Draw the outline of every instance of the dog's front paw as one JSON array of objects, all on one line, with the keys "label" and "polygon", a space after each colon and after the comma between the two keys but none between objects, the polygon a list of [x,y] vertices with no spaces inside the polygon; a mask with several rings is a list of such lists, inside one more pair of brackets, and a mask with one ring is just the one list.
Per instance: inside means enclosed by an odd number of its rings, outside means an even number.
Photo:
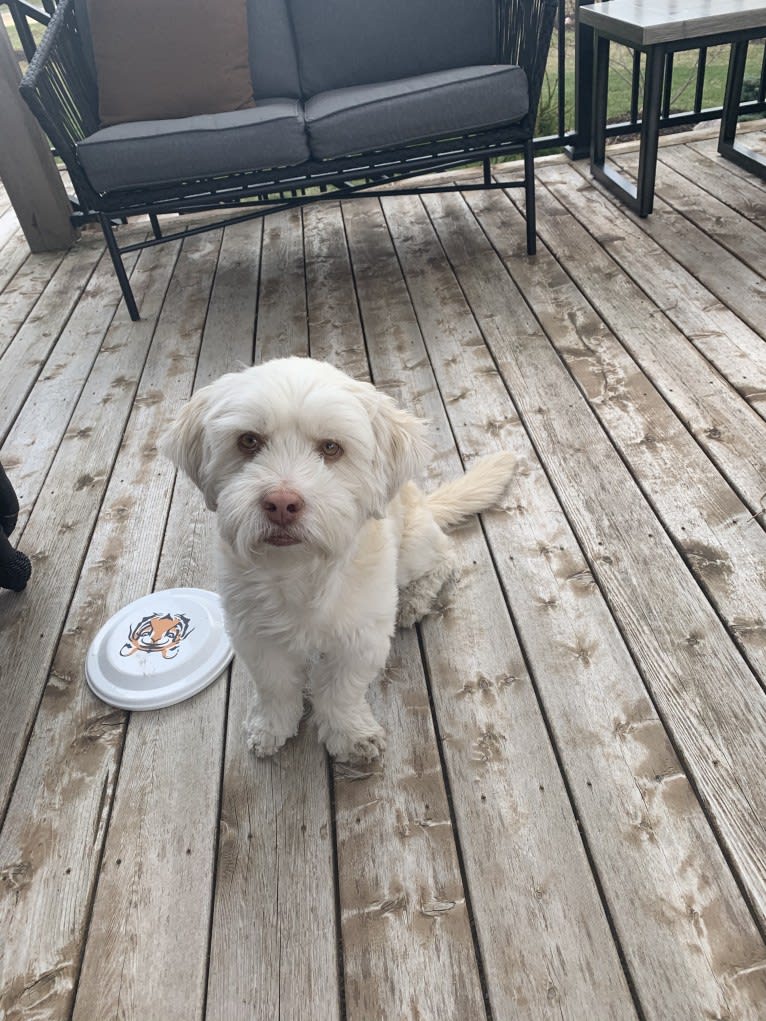
[{"label": "dog's front paw", "polygon": [[381,726],[369,734],[348,733],[344,731],[332,730],[324,737],[324,743],[330,755],[339,762],[356,761],[371,761],[379,758],[386,745],[386,739],[385,732]]},{"label": "dog's front paw", "polygon": [[286,732],[270,726],[262,719],[253,717],[247,720],[244,729],[248,748],[258,757],[266,757],[275,754],[286,742],[289,738],[295,736],[297,728],[291,732]]}]

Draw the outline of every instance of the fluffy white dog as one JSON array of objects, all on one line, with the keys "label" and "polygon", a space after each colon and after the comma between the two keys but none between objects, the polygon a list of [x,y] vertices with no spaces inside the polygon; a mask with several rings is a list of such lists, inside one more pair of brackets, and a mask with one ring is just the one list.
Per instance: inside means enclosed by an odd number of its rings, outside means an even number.
[{"label": "fluffy white dog", "polygon": [[245,726],[249,745],[257,755],[271,755],[297,732],[303,711],[303,694],[307,680],[320,739],[336,759],[375,758],[385,746],[385,735],[365,699],[367,688],[385,664],[397,620],[406,627],[427,614],[455,567],[450,542],[442,529],[498,502],[509,483],[514,458],[505,452],[483,458],[462,477],[425,496],[411,480],[428,455],[423,422],[399,408],[391,398],[327,364],[306,358],[285,358],[224,376],[195,394],[169,430],[165,452],[199,486],[210,509],[217,511],[219,538],[217,560],[226,624],[235,650],[251,673],[256,694]]}]

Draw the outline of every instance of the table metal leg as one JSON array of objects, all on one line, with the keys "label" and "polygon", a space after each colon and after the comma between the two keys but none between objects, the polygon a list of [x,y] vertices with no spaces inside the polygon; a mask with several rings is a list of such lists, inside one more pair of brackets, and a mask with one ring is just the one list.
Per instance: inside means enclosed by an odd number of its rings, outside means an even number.
[{"label": "table metal leg", "polygon": [[606,127],[608,94],[609,40],[596,33],[596,51],[594,63],[594,87],[591,150],[591,171],[594,177],[642,218],[652,212],[655,183],[661,97],[666,50],[664,46],[652,46],[647,53],[638,176],[636,185],[606,163]]},{"label": "table metal leg", "polygon": [[651,213],[653,208],[659,133],[660,108],[665,57],[664,47],[656,46],[650,48],[647,52],[638,175],[637,184],[637,211],[639,216],[645,217]]},{"label": "table metal leg", "polygon": [[748,46],[748,41],[732,43],[718,146],[719,154],[760,177],[766,179],[766,159],[735,140]]},{"label": "table metal leg", "polygon": [[607,115],[610,42],[608,38],[596,36],[592,104],[591,141],[591,163],[603,167],[605,160],[605,134]]}]

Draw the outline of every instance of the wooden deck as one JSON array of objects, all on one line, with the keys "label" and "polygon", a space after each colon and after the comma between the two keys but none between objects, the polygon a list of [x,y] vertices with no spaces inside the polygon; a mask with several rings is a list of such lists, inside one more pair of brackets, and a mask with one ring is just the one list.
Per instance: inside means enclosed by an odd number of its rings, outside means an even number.
[{"label": "wooden deck", "polygon": [[[66,255],[29,256],[10,209],[0,208],[0,456],[24,504],[15,541],[34,558],[34,575],[24,595],[0,594],[0,1020],[5,1021],[283,1021],[763,1020],[766,1008],[766,185],[718,159],[710,135],[689,132],[662,146],[656,212],[641,223],[590,183],[586,163],[539,162],[539,255],[525,258],[518,192],[327,203],[144,252],[131,271],[143,319],[133,325],[125,314],[101,240],[94,233]],[[116,609],[157,587],[211,586],[212,521],[196,492],[156,452],[165,424],[197,386],[254,359],[308,352],[374,381],[432,421],[433,479],[452,476],[481,452],[508,448],[519,462],[508,504],[454,535],[464,569],[447,608],[399,636],[371,699],[390,737],[383,763],[358,769],[329,764],[310,725],[271,762],[248,755],[241,728],[248,682],[238,665],[192,701],[159,712],[128,714],[101,704],[84,685],[83,660],[96,630]],[[759,122],[749,144],[766,150],[766,126]]]}]

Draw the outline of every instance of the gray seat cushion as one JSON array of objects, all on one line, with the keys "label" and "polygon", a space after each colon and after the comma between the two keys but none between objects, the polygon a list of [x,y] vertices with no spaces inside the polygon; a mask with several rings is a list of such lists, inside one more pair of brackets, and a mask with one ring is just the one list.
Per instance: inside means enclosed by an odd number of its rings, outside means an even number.
[{"label": "gray seat cushion", "polygon": [[253,109],[186,118],[120,124],[99,130],[78,145],[78,157],[94,188],[102,193],[184,180],[300,164],[309,157],[302,108],[299,101],[290,99],[261,100]]},{"label": "gray seat cushion", "polygon": [[315,96],[306,103],[305,114],[312,154],[322,159],[408,144],[441,136],[458,135],[520,121],[528,111],[528,90],[526,74],[519,66],[487,65],[432,73],[390,82],[334,90]]},{"label": "gray seat cushion", "polygon": [[494,63],[498,60],[496,30],[496,0],[321,0],[288,0],[295,37],[299,69],[304,97],[308,98],[327,91],[356,85],[390,81],[451,68]]}]

